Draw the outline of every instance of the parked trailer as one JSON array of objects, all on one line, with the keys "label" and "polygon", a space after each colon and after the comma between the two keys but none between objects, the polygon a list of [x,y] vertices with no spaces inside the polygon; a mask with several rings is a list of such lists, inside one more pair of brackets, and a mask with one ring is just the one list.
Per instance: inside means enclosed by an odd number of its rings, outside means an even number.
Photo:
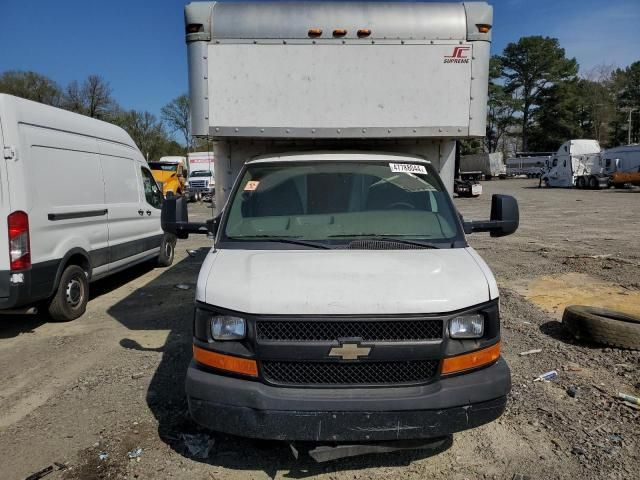
[{"label": "parked trailer", "polygon": [[550,156],[544,155],[540,155],[536,156],[523,156],[506,159],[506,175],[509,177],[525,176],[528,178],[538,178],[544,173],[550,163]]},{"label": "parked trailer", "polygon": [[634,144],[609,149],[602,152],[602,156],[606,173],[608,173],[610,178],[609,183],[616,188],[623,188],[626,184],[636,185],[640,185],[640,145]]},{"label": "parked trailer", "polygon": [[608,177],[602,157],[599,143],[595,140],[580,139],[565,142],[553,157],[548,171],[541,176],[541,183],[548,187],[569,187],[599,189],[608,187]]},{"label": "parked trailer", "polygon": [[164,228],[183,236],[193,233],[215,234],[215,244],[202,266],[197,285],[192,364],[188,367],[186,389],[190,413],[197,422],[214,430],[255,438],[325,442],[431,439],[486,423],[502,415],[510,387],[510,371],[500,355],[498,287],[487,265],[467,243],[464,232],[489,231],[495,236],[508,235],[518,227],[517,204],[511,196],[493,196],[491,222],[462,222],[452,202],[456,138],[484,136],[493,8],[485,3],[363,2],[218,2],[190,3],[185,9],[193,135],[209,137],[213,144],[219,216],[205,224],[187,223],[184,199],[169,198],[164,207]]},{"label": "parked trailer", "polygon": [[470,155],[464,155],[460,157],[460,176],[462,180],[490,180],[495,177],[506,178],[506,167],[503,160],[503,156],[501,152],[495,152],[493,153],[485,153]]}]

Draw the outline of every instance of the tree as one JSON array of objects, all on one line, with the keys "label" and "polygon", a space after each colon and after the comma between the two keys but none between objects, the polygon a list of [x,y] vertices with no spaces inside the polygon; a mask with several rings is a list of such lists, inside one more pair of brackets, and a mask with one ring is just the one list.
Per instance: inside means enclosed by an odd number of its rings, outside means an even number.
[{"label": "tree", "polygon": [[161,122],[151,113],[144,111],[129,110],[117,112],[113,118],[113,122],[127,131],[143,154],[150,159],[156,159],[160,157],[169,140],[167,135]]},{"label": "tree", "polygon": [[575,78],[578,71],[578,65],[575,59],[566,59],[564,49],[560,47],[557,39],[539,36],[523,37],[516,43],[508,43],[500,59],[502,66],[502,72],[505,79],[505,92],[519,96],[522,102],[521,110],[522,140],[522,151],[528,151],[528,137],[532,112],[538,105],[540,98],[557,83]]},{"label": "tree", "polygon": [[98,75],[90,75],[80,86],[77,81],[70,82],[66,89],[64,98],[63,107],[69,110],[89,116],[93,118],[106,119],[112,113],[116,106],[116,104],[111,95],[112,91],[108,82]]},{"label": "tree", "polygon": [[59,106],[62,95],[61,89],[54,81],[43,75],[30,71],[5,71],[0,77],[0,93],[5,93],[46,104],[55,106]]},{"label": "tree", "polygon": [[175,98],[161,109],[162,118],[168,125],[172,132],[172,133],[178,131],[184,136],[186,147],[191,146],[190,125],[190,109],[189,98],[185,93]]},{"label": "tree", "polygon": [[520,109],[520,100],[512,93],[508,93],[503,84],[499,82],[502,75],[502,65],[499,57],[495,56],[490,59],[487,123],[485,141],[485,149],[490,153],[497,151],[500,141],[510,128],[514,126],[516,122],[513,114]]},{"label": "tree", "polygon": [[640,60],[630,65],[624,69],[618,69],[612,73],[612,81],[617,112],[612,128],[614,132],[612,141],[613,145],[627,144],[629,139],[629,115],[631,115],[631,143],[636,143],[640,141]]}]

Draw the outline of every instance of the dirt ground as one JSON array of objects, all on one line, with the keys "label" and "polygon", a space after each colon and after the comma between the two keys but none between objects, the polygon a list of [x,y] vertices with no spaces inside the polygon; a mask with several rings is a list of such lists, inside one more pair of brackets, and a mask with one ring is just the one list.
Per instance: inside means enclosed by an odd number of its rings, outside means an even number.
[{"label": "dirt ground", "polygon": [[[184,374],[190,358],[191,318],[196,276],[210,241],[199,235],[178,243],[176,263],[169,270],[142,266],[92,285],[92,297],[85,316],[71,323],[46,323],[39,317],[0,317],[0,479],[21,479],[50,466],[46,479],[218,479],[263,478],[380,479],[396,478],[471,479],[556,478],[623,479],[640,478],[640,412],[612,399],[616,392],[640,395],[640,353],[578,343],[565,333],[560,322],[563,306],[574,302],[605,305],[640,313],[640,190],[579,191],[538,189],[535,180],[486,181],[482,198],[455,200],[465,218],[488,218],[491,193],[510,193],[519,199],[521,228],[511,237],[493,239],[482,233],[468,238],[493,269],[501,290],[503,353],[512,370],[513,387],[506,413],[492,424],[458,434],[439,451],[400,452],[317,464],[307,459],[295,460],[286,444],[245,440],[201,430],[189,420],[183,389]],[[206,460],[191,453],[187,445],[195,438],[213,446]],[[531,381],[538,375],[556,368],[559,378],[547,383]],[[203,219],[209,214],[203,204],[192,207],[192,219]],[[541,353],[519,357],[520,352],[541,348]],[[188,291],[175,288],[181,282],[191,287]],[[193,258],[186,253],[187,248],[199,250]],[[140,454],[130,460],[128,452]]]}]

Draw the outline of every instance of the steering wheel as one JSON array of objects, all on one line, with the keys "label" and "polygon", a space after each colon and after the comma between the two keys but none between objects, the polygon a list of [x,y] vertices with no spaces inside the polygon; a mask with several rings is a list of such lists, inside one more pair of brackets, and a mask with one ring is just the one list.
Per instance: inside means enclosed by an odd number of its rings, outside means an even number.
[{"label": "steering wheel", "polygon": [[403,208],[413,209],[417,208],[413,205],[407,202],[396,202],[387,206],[387,209],[392,209]]}]

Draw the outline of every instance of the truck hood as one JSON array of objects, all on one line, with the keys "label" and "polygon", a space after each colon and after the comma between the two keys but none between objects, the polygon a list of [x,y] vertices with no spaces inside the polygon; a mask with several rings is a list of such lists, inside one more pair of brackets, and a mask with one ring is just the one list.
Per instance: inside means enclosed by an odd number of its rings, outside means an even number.
[{"label": "truck hood", "polygon": [[342,315],[347,314],[424,314],[454,311],[485,302],[497,296],[495,281],[486,265],[471,248],[404,250],[211,250],[200,272],[196,296],[198,300],[211,305],[245,313],[258,314]]},{"label": "truck hood", "polygon": [[155,170],[151,170],[152,174],[154,178],[157,182],[166,182],[172,178],[176,176],[176,172],[167,171]]}]

